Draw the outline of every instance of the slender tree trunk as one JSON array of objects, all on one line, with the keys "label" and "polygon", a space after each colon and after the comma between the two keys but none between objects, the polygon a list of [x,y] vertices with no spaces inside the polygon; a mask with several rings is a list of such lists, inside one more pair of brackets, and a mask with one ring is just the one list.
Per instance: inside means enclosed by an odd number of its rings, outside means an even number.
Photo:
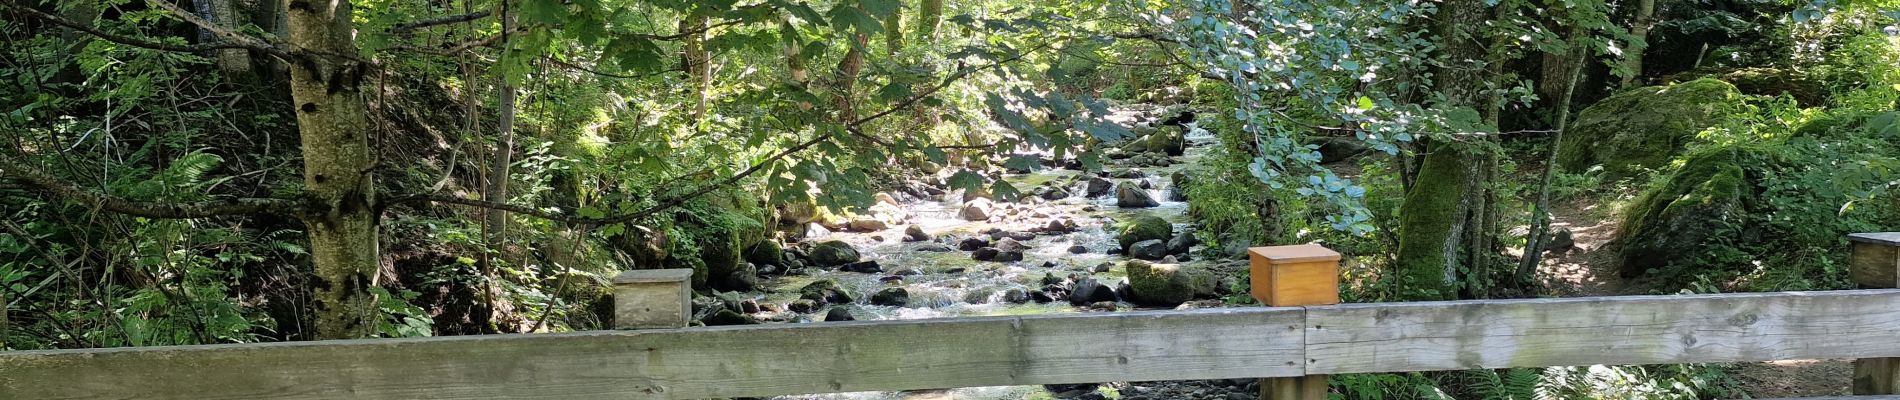
[{"label": "slender tree trunk", "polygon": [[[483,197],[489,202],[506,203],[508,199],[514,142],[514,128],[517,111],[516,103],[517,91],[507,76],[500,78],[498,86],[499,97],[497,105],[499,109],[497,144],[488,174],[487,186]],[[498,248],[502,243],[505,233],[508,213],[498,210],[485,210],[484,231],[487,235],[486,241],[490,248]],[[500,4],[500,21],[504,32],[513,29],[514,16],[509,9],[509,3],[505,1]],[[503,62],[509,62],[513,52],[509,50],[510,41],[505,35],[502,40],[503,48]]]},{"label": "slender tree trunk", "polygon": [[350,1],[342,0],[322,2],[294,1],[288,4],[288,45],[304,51],[291,66],[290,88],[294,102],[303,153],[306,205],[308,209],[303,216],[310,242],[309,250],[315,272],[312,282],[318,339],[340,339],[364,337],[375,331],[378,315],[370,289],[378,284],[379,244],[374,214],[375,189],[371,171],[374,164],[367,137],[368,130],[367,109],[361,82],[369,66],[334,55],[356,54]]},{"label": "slender tree trunk", "polygon": [[[1550,218],[1549,211],[1550,186],[1557,154],[1560,150],[1564,132],[1567,127],[1575,89],[1583,71],[1583,61],[1571,63],[1571,69],[1565,72],[1563,89],[1556,105],[1558,112],[1553,133],[1550,139],[1550,145],[1541,176],[1538,199],[1532,213],[1531,231],[1521,260],[1515,273],[1516,284],[1528,288],[1535,278],[1536,267],[1541,263],[1543,241],[1549,229]],[[1587,33],[1582,29],[1573,27],[1570,36],[1571,47],[1570,58],[1574,60],[1583,60],[1589,55],[1588,51],[1575,44]]]},{"label": "slender tree trunk", "polygon": [[679,29],[681,33],[691,32],[683,38],[682,62],[686,70],[692,78],[692,87],[695,104],[692,116],[694,125],[697,126],[706,116],[709,106],[709,92],[712,73],[709,54],[704,47],[708,18],[701,16],[690,16],[680,22]]},{"label": "slender tree trunk", "polygon": [[[1469,252],[1483,249],[1467,249],[1474,243],[1469,235],[1482,234],[1486,193],[1485,151],[1475,144],[1458,141],[1430,141],[1421,146],[1426,151],[1414,184],[1403,200],[1400,212],[1400,244],[1396,269],[1412,298],[1418,300],[1450,298],[1455,295],[1459,271],[1468,268]],[[1446,0],[1437,11],[1434,30],[1441,45],[1439,66],[1434,67],[1434,87],[1450,107],[1464,107],[1481,113],[1495,103],[1486,90],[1486,51],[1479,31],[1491,14],[1483,0]]]},{"label": "slender tree trunk", "polygon": [[937,32],[940,27],[944,6],[943,0],[920,0],[920,3],[918,15],[917,38],[926,42],[933,41],[937,38]]},{"label": "slender tree trunk", "polygon": [[1621,86],[1626,88],[1635,86],[1640,82],[1643,66],[1644,53],[1649,46],[1647,45],[1648,33],[1653,24],[1653,20],[1655,8],[1655,0],[1639,0],[1635,12],[1635,17],[1630,29],[1631,36],[1642,39],[1645,43],[1639,44],[1634,43],[1626,50],[1624,63],[1630,73],[1622,78]]}]

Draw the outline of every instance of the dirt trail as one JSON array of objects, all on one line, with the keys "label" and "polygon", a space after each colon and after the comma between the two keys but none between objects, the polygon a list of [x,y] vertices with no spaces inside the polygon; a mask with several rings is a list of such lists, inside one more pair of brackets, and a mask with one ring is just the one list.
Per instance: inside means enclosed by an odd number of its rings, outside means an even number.
[{"label": "dirt trail", "polygon": [[[1540,267],[1539,276],[1549,293],[1562,297],[1601,296],[1648,294],[1652,289],[1640,282],[1628,281],[1617,274],[1615,253],[1608,245],[1616,230],[1616,214],[1605,205],[1578,201],[1552,205],[1552,229],[1568,228],[1573,234],[1576,245],[1567,251],[1549,253]],[[1836,396],[1847,394],[1853,368],[1850,360],[1833,359],[1829,360],[1790,360],[1754,363],[1738,363],[1730,371],[1747,393],[1754,398],[1779,398]]]}]

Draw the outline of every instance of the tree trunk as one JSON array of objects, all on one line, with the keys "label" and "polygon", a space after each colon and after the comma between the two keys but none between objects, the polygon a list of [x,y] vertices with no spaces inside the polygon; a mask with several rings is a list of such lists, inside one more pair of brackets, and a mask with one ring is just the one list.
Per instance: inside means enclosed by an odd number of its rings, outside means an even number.
[{"label": "tree trunk", "polygon": [[706,116],[709,106],[708,94],[712,77],[710,55],[704,48],[705,33],[709,18],[702,16],[690,16],[680,22],[679,31],[687,36],[683,37],[682,64],[691,77],[693,94],[695,104],[692,116],[693,123],[696,127]]},{"label": "tree trunk", "polygon": [[[491,202],[504,203],[508,200],[514,142],[514,128],[517,110],[516,103],[517,92],[509,78],[503,76],[498,85],[498,105],[499,110],[497,144],[488,174],[488,179],[483,198]],[[486,232],[486,243],[492,249],[501,246],[505,231],[508,213],[498,210],[485,210],[484,232]],[[509,3],[505,1],[500,4],[500,19],[504,33],[512,29],[514,16],[509,9]],[[510,41],[505,35],[502,40],[502,49],[503,64],[512,60],[506,60],[513,54],[509,49]]]},{"label": "tree trunk", "polygon": [[892,16],[885,21],[885,31],[887,56],[894,56],[900,52],[903,47],[902,13],[901,8],[892,14]]},{"label": "tree trunk", "polygon": [[[249,51],[244,49],[224,49],[216,52],[216,64],[228,83],[244,86],[252,85],[256,82]],[[238,12],[233,0],[199,0],[197,3],[201,16],[219,26],[232,31],[238,31],[244,24],[243,14]],[[202,38],[210,35],[209,32],[201,29],[201,39],[218,40],[214,37]]]},{"label": "tree trunk", "polygon": [[317,339],[342,339],[364,337],[375,331],[379,316],[370,289],[378,284],[379,246],[374,211],[373,161],[367,138],[367,108],[360,84],[369,67],[333,54],[356,54],[351,8],[348,0],[326,2],[293,1],[288,4],[288,45],[305,51],[291,66],[290,88],[296,107],[304,162],[306,210],[302,217],[308,230],[310,253],[315,274],[312,281]]},{"label": "tree trunk", "polygon": [[1571,68],[1562,78],[1565,83],[1556,104],[1558,111],[1554,128],[1555,132],[1549,139],[1550,147],[1544,163],[1539,190],[1539,196],[1532,213],[1531,232],[1527,240],[1523,257],[1514,275],[1516,283],[1522,287],[1529,288],[1535,277],[1536,268],[1541,262],[1543,241],[1549,227],[1549,192],[1557,154],[1560,150],[1564,132],[1567,128],[1574,93],[1583,70],[1583,59],[1588,58],[1588,51],[1575,43],[1587,34],[1583,28],[1573,27],[1570,36],[1571,47],[1570,58],[1579,61],[1570,64]]},{"label": "tree trunk", "polygon": [[944,4],[943,0],[920,0],[918,17],[917,36],[918,40],[929,41],[934,41],[937,37],[937,32],[941,23]]},{"label": "tree trunk", "polygon": [[864,49],[868,44],[869,35],[858,33],[853,37],[856,45],[852,46],[841,61],[837,69],[837,77],[836,93],[833,99],[833,104],[839,123],[847,123],[856,119],[857,114],[854,107],[853,94],[854,88],[864,63]]},{"label": "tree trunk", "polygon": [[[1400,212],[1400,244],[1396,269],[1410,300],[1446,299],[1455,296],[1459,271],[1467,267],[1469,252],[1482,249],[1468,249],[1474,242],[1469,235],[1482,234],[1486,192],[1485,151],[1471,144],[1454,141],[1428,141],[1421,146],[1425,152],[1414,184],[1403,200]],[[1447,0],[1436,13],[1434,31],[1441,46],[1439,64],[1434,70],[1434,86],[1447,102],[1442,106],[1466,108],[1483,113],[1495,103],[1486,91],[1486,52],[1478,32],[1491,14],[1483,0]]]},{"label": "tree trunk", "polygon": [[1621,87],[1625,88],[1632,87],[1639,83],[1643,68],[1643,55],[1647,47],[1648,33],[1652,25],[1655,8],[1655,0],[1640,0],[1635,11],[1635,17],[1630,29],[1630,36],[1644,40],[1642,44],[1633,43],[1626,51],[1624,63],[1630,74],[1622,78]]},{"label": "tree trunk", "polygon": [[7,340],[9,333],[10,323],[7,309],[9,305],[8,300],[5,293],[0,293],[0,350],[6,349]]}]

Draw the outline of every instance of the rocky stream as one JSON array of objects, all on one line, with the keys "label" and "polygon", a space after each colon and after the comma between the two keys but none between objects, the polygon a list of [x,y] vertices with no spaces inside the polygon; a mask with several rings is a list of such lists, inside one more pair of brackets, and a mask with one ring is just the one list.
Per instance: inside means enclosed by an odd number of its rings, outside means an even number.
[{"label": "rocky stream", "polygon": [[[1194,259],[1202,253],[1188,222],[1186,196],[1179,188],[1188,168],[1217,142],[1213,136],[1192,126],[1157,126],[1174,111],[1151,107],[1121,109],[1111,118],[1142,135],[1106,150],[1103,171],[1094,174],[1062,163],[1034,171],[1012,171],[1004,177],[1024,193],[1017,202],[994,201],[922,181],[876,195],[879,203],[861,215],[835,216],[812,210],[781,210],[780,229],[803,237],[780,250],[771,244],[747,251],[747,262],[760,280],[736,284],[754,290],[717,293],[696,303],[696,311],[706,324],[799,323],[848,320],[892,320],[1222,306],[1221,297],[1239,291],[1235,272],[1245,267],[1244,261]],[[780,397],[786,399],[1011,399],[1034,398],[1091,399],[1253,399],[1252,380],[969,388],[928,391],[856,393]]]}]

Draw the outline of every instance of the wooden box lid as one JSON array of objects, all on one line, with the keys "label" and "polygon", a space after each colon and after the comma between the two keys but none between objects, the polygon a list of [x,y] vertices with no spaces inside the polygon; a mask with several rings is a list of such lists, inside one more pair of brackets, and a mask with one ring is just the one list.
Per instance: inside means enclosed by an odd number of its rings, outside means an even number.
[{"label": "wooden box lid", "polygon": [[1323,246],[1314,244],[1255,247],[1249,249],[1250,254],[1264,259],[1276,264],[1297,263],[1327,261],[1336,261],[1342,258],[1340,254]]}]

